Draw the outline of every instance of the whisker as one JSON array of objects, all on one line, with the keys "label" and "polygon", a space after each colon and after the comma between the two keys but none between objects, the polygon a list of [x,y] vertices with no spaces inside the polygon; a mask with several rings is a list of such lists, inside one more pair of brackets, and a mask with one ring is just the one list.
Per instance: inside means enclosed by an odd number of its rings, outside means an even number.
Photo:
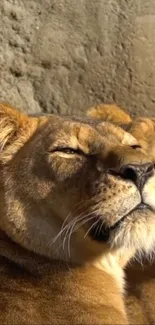
[{"label": "whisker", "polygon": [[[82,223],[81,221],[76,228],[74,228],[76,224],[79,220],[78,220],[70,227],[70,231],[68,237],[64,238],[66,239],[64,240],[68,239],[68,254],[70,250],[70,247],[71,235],[76,231],[83,225],[89,221],[95,218],[94,214],[91,218],[89,216],[95,213],[93,212],[95,211],[91,212],[86,215],[82,218],[81,218]],[[82,221],[82,219],[83,219],[85,220]],[[97,221],[98,223],[98,220]]]},{"label": "whisker", "polygon": [[[53,239],[51,244],[53,244],[58,240],[61,235],[68,227],[69,223],[68,222],[66,226],[65,224],[70,216],[71,214],[70,212],[64,221],[59,232],[54,238],[55,239]],[[71,220],[72,222],[72,219]]]},{"label": "whisker", "polygon": [[[71,230],[70,228],[70,232],[68,238],[68,245],[70,245],[71,237],[72,234],[76,231],[83,225],[89,221],[95,218],[93,217],[95,216],[93,216],[89,218],[87,217],[93,213],[89,213],[88,215],[84,216],[85,219],[79,224],[78,225],[74,230],[74,228],[76,224],[78,221],[72,225]],[[68,250],[69,252],[69,247]]]},{"label": "whisker", "polygon": [[65,224],[70,217],[71,219],[71,223],[73,219],[72,220],[72,216],[76,214],[81,207],[81,203],[80,205],[81,202],[86,202],[83,200],[81,201],[80,202],[79,204],[78,202],[78,206],[76,210],[74,210],[67,215],[67,216],[62,224],[60,232],[58,233],[52,241],[52,244],[55,243],[58,238],[67,227],[69,223],[67,223],[66,227]]},{"label": "whisker", "polygon": [[70,230],[73,225],[74,223],[74,225],[79,221],[83,219],[84,218],[83,214],[81,217],[81,213],[80,215],[73,219],[71,221],[68,225],[67,229],[66,230],[66,234],[63,241],[63,248],[64,246],[64,239],[65,241]]},{"label": "whisker", "polygon": [[63,242],[63,250],[64,248],[64,247],[66,239],[68,239],[69,242],[69,235],[71,238],[71,234],[73,233],[73,229],[78,222],[81,222],[79,226],[78,224],[78,226],[74,231],[75,231],[83,224],[82,220],[84,220],[84,224],[86,222],[85,219],[87,216],[87,215],[85,216],[81,215],[83,216],[79,215],[79,216],[75,218],[77,219],[73,219],[73,225],[72,223],[70,224],[67,232],[66,231],[66,235]]},{"label": "whisker", "polygon": [[[63,242],[61,242],[57,250],[55,251],[60,251],[61,247],[62,247],[64,252],[66,251],[69,259],[71,255],[71,238],[72,234],[76,232],[79,228],[89,221],[94,219],[95,217],[96,219],[96,214],[98,213],[98,209],[93,209],[92,211],[84,215],[83,213],[79,214],[78,216],[73,218],[73,217],[73,213],[69,213],[65,219],[58,234],[57,234],[50,244],[50,245],[54,244],[63,234]],[[92,225],[91,225],[84,237],[85,238],[89,232],[91,227],[93,227],[94,224],[98,223],[99,220],[98,220]],[[65,250],[65,246],[67,243],[67,251]],[[72,218],[71,220],[68,219]],[[67,225],[66,223],[67,221]]]},{"label": "whisker", "polygon": [[[55,243],[63,233],[64,235],[64,237],[63,242],[61,242],[57,250],[56,251],[56,252],[61,250],[60,249],[63,245],[63,250],[65,253],[65,243],[68,237],[68,234],[72,226],[75,226],[77,222],[80,222],[88,216],[86,215],[81,214],[75,218],[70,220],[64,228],[62,230],[62,226],[60,231],[52,241],[50,244],[51,245]],[[67,219],[66,217],[65,221]]]},{"label": "whisker", "polygon": [[99,221],[98,219],[97,221],[96,221],[90,226],[88,230],[85,234],[84,238],[86,238],[86,237],[91,230]]}]

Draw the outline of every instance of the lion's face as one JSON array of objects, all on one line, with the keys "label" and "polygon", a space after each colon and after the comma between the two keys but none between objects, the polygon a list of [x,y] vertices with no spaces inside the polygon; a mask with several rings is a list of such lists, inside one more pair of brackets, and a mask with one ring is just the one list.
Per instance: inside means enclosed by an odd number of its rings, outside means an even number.
[{"label": "lion's face", "polygon": [[[1,208],[0,227],[14,240],[29,249],[48,256],[63,258],[67,257],[76,262],[83,262],[97,257],[112,249],[116,250],[120,248],[126,252],[133,249],[150,249],[154,242],[153,235],[155,231],[155,203],[154,199],[155,191],[155,180],[153,164],[137,145],[136,140],[120,128],[108,123],[93,122],[89,120],[83,120],[53,116],[38,118],[26,117],[26,122],[21,121],[20,132],[16,132],[14,144],[7,143],[2,152],[2,172],[0,193],[1,199]],[[29,133],[32,125],[33,133],[27,136],[26,125],[28,125]],[[15,146],[19,147],[17,152]]]}]

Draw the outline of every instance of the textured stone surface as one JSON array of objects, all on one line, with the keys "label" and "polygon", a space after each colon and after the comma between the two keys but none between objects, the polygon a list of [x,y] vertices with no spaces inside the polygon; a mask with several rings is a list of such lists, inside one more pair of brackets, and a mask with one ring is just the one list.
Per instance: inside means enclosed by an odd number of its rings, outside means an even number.
[{"label": "textured stone surface", "polygon": [[101,102],[115,102],[135,114],[155,114],[155,0],[46,0],[0,0],[0,100],[8,102],[29,112],[57,112],[83,114],[88,107]]}]

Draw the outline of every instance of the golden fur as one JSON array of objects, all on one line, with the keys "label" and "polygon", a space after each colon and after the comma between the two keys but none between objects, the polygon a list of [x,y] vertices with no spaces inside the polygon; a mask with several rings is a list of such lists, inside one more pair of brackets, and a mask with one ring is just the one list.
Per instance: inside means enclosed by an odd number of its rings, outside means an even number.
[{"label": "golden fur", "polygon": [[123,124],[129,124],[132,120],[130,116],[115,104],[110,105],[106,104],[101,104],[93,107],[88,110],[87,115],[88,116],[95,119],[107,121],[112,122],[114,122],[118,124],[121,124],[123,120]]},{"label": "golden fur", "polygon": [[96,120],[103,121],[109,121],[118,125],[123,126],[127,125],[129,127],[125,128],[138,140],[138,142],[146,152],[147,152],[154,157],[152,158],[155,159],[155,147],[154,143],[155,129],[155,117],[150,118],[144,117],[139,117],[132,119],[132,117],[126,112],[116,105],[114,104],[110,105],[106,104],[101,104],[90,108],[87,112],[87,116],[89,116]]},{"label": "golden fur", "polygon": [[[129,324],[142,324],[140,325],[148,324],[155,324],[155,270],[154,253],[153,251],[151,256],[150,254],[151,262],[144,258],[138,256],[138,260],[140,257],[140,262],[135,262],[128,266],[126,271],[127,279],[126,303],[128,314]],[[153,117],[151,118],[139,117],[132,120],[130,116],[125,112],[115,105],[102,105],[104,104],[98,106],[98,108],[95,107],[88,112],[89,117],[93,110],[93,117],[102,120],[110,120],[117,124],[124,125],[128,124],[128,130],[138,141],[141,146],[148,154],[151,158],[154,163],[155,161],[155,118]],[[151,202],[155,197],[150,196]]]},{"label": "golden fur", "polygon": [[[137,142],[134,137],[119,127],[106,122],[98,122],[72,117],[62,117],[54,115],[36,117],[28,116],[10,108],[6,105],[0,105],[0,112],[0,287],[0,324],[127,324],[123,295],[123,268],[130,259],[137,251],[150,251],[154,244],[155,239],[154,232],[155,223],[154,200],[149,199],[154,197],[155,191],[154,185],[155,179],[153,166],[145,151],[137,148]],[[141,193],[132,179],[126,179],[121,175],[122,168],[131,164],[138,164],[141,169],[144,164],[151,164],[151,173],[146,180]],[[142,200],[149,208],[143,211],[138,208]]]}]

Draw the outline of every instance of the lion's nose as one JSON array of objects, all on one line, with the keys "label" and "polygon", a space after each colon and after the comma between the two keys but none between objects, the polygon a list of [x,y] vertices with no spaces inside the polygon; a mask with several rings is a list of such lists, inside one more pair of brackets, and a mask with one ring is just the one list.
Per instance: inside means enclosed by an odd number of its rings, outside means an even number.
[{"label": "lion's nose", "polygon": [[119,174],[122,178],[132,180],[138,188],[140,190],[142,190],[143,187],[148,179],[148,178],[152,176],[154,171],[154,167],[153,163],[149,162],[151,163],[146,163],[141,165],[137,164],[129,164],[125,165],[120,169]]}]

